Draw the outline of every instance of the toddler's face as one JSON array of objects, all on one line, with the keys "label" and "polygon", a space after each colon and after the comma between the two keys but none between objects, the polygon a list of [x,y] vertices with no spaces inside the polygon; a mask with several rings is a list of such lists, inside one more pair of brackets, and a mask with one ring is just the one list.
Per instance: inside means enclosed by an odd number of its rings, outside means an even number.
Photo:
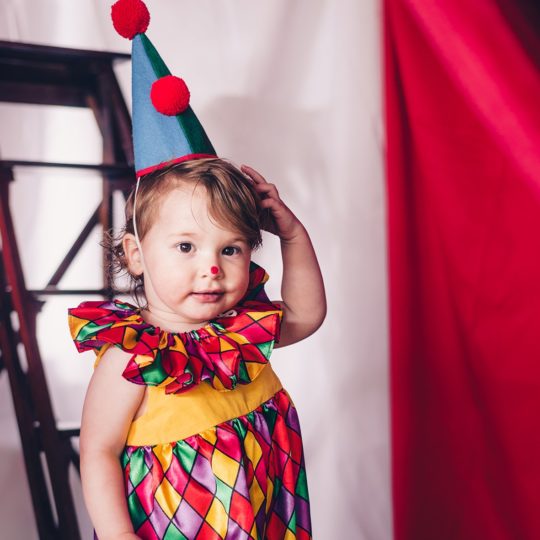
[{"label": "toddler's face", "polygon": [[245,239],[239,234],[213,222],[210,218],[206,191],[203,186],[182,185],[166,195],[161,202],[155,221],[142,241],[142,250],[146,269],[145,282],[145,293],[150,311],[154,317],[163,317],[163,321],[156,321],[165,328],[178,331],[186,331],[197,327],[237,304],[245,294],[248,285],[251,250]]}]

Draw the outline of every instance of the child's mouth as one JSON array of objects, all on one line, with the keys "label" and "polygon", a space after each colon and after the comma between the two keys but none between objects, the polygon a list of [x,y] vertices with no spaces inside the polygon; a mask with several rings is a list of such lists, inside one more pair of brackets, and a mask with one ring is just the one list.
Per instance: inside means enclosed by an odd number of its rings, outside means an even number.
[{"label": "child's mouth", "polygon": [[192,295],[199,301],[203,303],[212,303],[216,302],[221,299],[223,295],[223,291],[202,291],[198,292],[193,292]]}]

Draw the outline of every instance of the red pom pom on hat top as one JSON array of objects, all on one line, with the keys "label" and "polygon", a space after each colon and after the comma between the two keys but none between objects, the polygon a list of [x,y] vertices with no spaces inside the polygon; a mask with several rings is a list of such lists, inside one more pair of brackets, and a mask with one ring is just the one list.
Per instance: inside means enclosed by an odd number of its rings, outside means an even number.
[{"label": "red pom pom on hat top", "polygon": [[157,111],[168,116],[174,116],[183,112],[189,107],[190,93],[184,80],[178,77],[171,75],[167,75],[155,81],[152,86],[150,96],[152,103]]},{"label": "red pom pom on hat top", "polygon": [[145,32],[150,22],[150,15],[146,6],[142,0],[118,0],[111,8],[111,15],[114,28],[121,36],[131,40],[137,35]]}]

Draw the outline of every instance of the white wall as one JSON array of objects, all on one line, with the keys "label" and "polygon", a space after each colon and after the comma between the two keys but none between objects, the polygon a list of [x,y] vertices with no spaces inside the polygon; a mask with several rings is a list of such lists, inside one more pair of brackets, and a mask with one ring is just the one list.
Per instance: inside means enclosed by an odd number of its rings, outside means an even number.
[{"label": "white wall", "polygon": [[[310,231],[325,276],[329,305],[328,318],[320,331],[302,343],[276,351],[272,362],[298,407],[303,429],[315,539],[351,538],[381,540],[391,539],[387,381],[387,309],[380,69],[380,8],[376,0],[309,0],[261,2],[246,0],[147,0],[153,20],[147,32],[174,74],[184,77],[192,93],[192,104],[221,156],[252,165],[277,184],[283,197]],[[99,200],[99,183],[93,175],[68,172],[19,170],[13,190],[12,202],[27,281],[31,287],[43,286]],[[109,3],[101,0],[4,0],[0,5],[0,39],[82,48],[129,52],[130,44],[115,33],[109,21]],[[3,158],[96,162],[100,160],[100,137],[88,111],[0,104],[0,153]],[[77,422],[92,361],[91,353],[78,357],[66,331],[65,308],[81,300],[73,297],[49,302],[39,320],[39,336],[57,418]],[[36,538],[6,374],[0,375],[0,483],[10,488],[3,490],[0,519],[6,538]],[[64,287],[99,285],[99,257],[96,233],[62,283]],[[255,258],[270,272],[272,297],[279,297],[278,241],[267,237],[265,250]],[[129,63],[117,69],[129,101]],[[81,519],[86,538],[90,538],[90,526],[81,506]]]}]

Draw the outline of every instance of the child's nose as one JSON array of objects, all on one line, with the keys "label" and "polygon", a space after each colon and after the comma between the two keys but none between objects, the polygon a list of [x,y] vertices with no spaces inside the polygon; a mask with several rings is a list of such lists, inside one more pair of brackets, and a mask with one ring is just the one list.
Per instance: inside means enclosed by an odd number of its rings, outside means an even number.
[{"label": "child's nose", "polygon": [[210,265],[203,271],[204,275],[209,277],[213,279],[218,279],[223,276],[222,275],[222,270],[218,265],[214,264]]}]

